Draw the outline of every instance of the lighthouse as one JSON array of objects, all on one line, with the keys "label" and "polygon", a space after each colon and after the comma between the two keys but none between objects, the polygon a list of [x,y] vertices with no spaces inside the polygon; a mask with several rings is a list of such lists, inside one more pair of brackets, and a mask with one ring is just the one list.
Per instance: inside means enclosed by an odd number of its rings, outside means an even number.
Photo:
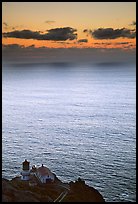
[{"label": "lighthouse", "polygon": [[21,180],[25,180],[25,181],[29,180],[30,172],[30,167],[29,166],[30,162],[28,162],[25,158],[25,160],[22,164],[22,169],[21,173],[22,177],[21,175]]}]

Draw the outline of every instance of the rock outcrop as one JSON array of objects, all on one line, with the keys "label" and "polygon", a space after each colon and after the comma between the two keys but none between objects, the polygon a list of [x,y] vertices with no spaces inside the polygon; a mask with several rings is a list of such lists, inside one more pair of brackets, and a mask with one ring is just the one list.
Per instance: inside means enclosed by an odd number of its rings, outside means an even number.
[{"label": "rock outcrop", "polygon": [[70,184],[70,191],[68,195],[66,197],[64,201],[71,202],[105,202],[104,198],[103,197],[96,189],[85,184],[85,181],[84,181],[79,178],[77,181],[73,182],[72,181],[68,184]]},{"label": "rock outcrop", "polygon": [[[55,183],[42,185],[38,183],[38,185],[36,186],[31,186],[29,185],[29,181],[21,181],[21,179],[16,177],[11,180],[8,180],[3,178],[2,181],[2,202],[52,202],[56,200],[59,202],[59,200],[62,200],[62,202],[105,202],[105,201],[102,195],[95,189],[86,185],[84,181],[79,178],[77,181],[68,183],[63,183],[56,177]],[[64,186],[68,186],[68,188],[64,188]],[[59,199],[56,198],[61,197],[61,199],[57,200]]]}]

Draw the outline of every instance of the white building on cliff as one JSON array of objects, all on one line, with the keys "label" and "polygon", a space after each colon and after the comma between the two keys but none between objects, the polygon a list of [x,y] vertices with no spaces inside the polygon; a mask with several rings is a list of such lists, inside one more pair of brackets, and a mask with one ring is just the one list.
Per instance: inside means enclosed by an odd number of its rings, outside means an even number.
[{"label": "white building on cliff", "polygon": [[45,183],[54,182],[55,178],[55,175],[46,167],[42,164],[42,166],[38,168],[37,169],[35,174],[37,178],[42,182],[40,183]]}]

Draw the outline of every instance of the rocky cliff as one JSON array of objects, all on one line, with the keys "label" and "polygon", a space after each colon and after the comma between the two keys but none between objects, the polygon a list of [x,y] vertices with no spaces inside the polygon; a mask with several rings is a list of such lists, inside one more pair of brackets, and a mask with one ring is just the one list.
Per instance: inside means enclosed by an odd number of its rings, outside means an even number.
[{"label": "rocky cliff", "polygon": [[60,181],[56,176],[56,178],[55,182],[50,184],[45,184],[43,185],[39,183],[36,185],[30,185],[29,181],[21,181],[21,179],[16,177],[11,180],[8,180],[3,178],[2,181],[2,202],[54,202],[102,202],[106,202],[105,201],[102,195],[95,189],[85,184],[85,181],[84,181],[79,178],[77,181],[68,183],[64,183]]}]

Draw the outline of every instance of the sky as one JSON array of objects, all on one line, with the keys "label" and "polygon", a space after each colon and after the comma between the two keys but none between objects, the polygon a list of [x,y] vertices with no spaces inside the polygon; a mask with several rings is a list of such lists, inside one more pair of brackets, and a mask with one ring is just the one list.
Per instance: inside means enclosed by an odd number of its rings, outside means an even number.
[{"label": "sky", "polygon": [[48,48],[52,49],[57,48],[72,48],[70,49],[82,48],[102,49],[114,49],[133,50],[136,46],[136,2],[2,2],[2,37],[3,51],[8,50],[9,53],[11,49],[22,50],[28,50],[37,51],[41,49],[41,52]]}]

